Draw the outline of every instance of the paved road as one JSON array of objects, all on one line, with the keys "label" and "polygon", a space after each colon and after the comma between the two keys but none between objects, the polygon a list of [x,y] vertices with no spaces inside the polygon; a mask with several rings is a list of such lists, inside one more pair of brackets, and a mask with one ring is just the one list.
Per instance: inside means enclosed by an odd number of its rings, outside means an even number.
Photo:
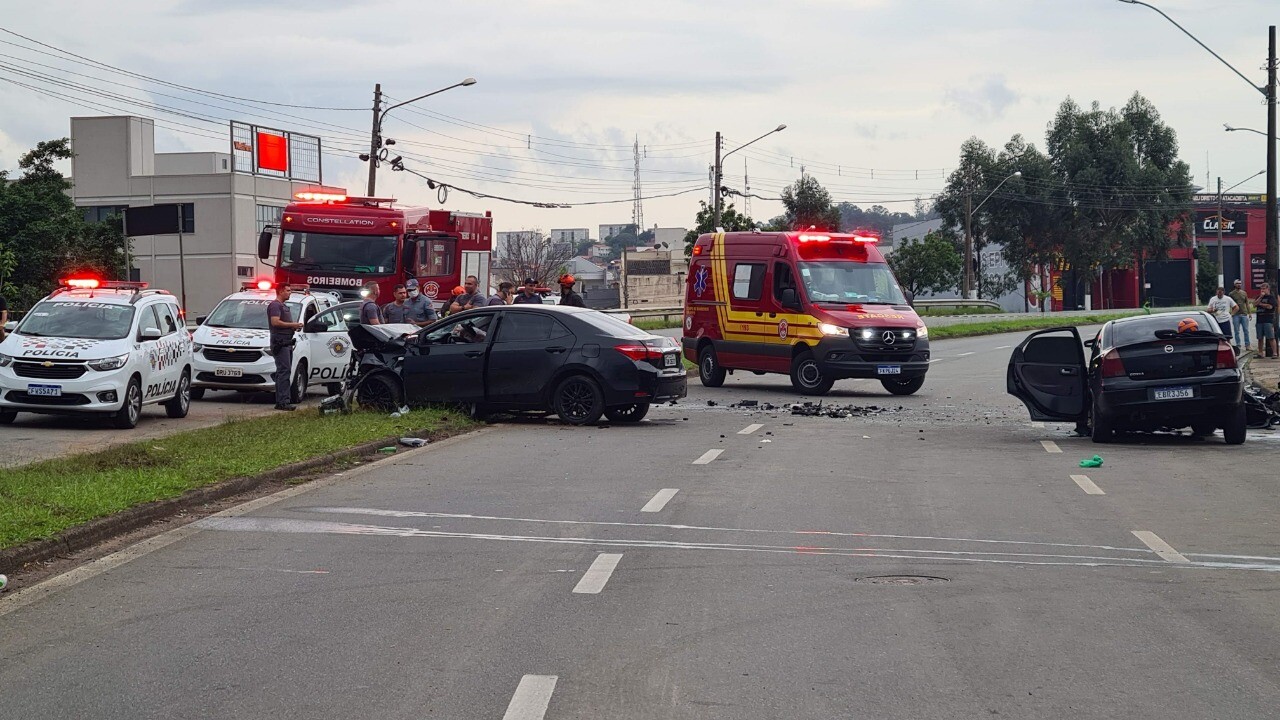
[{"label": "paved road", "polygon": [[[169,419],[162,405],[145,405],[139,426],[131,430],[114,429],[104,418],[84,416],[57,416],[20,413],[12,425],[0,425],[0,469],[72,454],[87,452],[142,439],[153,439],[188,430],[217,425],[231,418],[255,416],[271,412],[273,398],[266,394],[244,394],[233,392],[209,392],[202,401],[193,401],[187,417],[182,419]],[[317,402],[321,394],[312,393],[309,402]]]},{"label": "paved road", "polygon": [[692,386],[688,402],[658,409],[639,427],[573,428],[538,422],[495,426],[482,435],[404,455],[344,480],[297,490],[285,499],[207,520],[107,573],[74,577],[50,595],[11,595],[0,604],[0,700],[7,717],[202,718],[280,717],[645,719],[1016,718],[1273,718],[1280,703],[1280,573],[1275,525],[1280,493],[1268,466],[1277,440],[1257,434],[1241,448],[1183,437],[1153,437],[1103,447],[1104,468],[1081,471],[1076,462],[1100,449],[1060,427],[1035,425],[1002,389],[1010,335],[937,342],[929,382],[916,397],[891,399],[872,382],[839,382],[830,402],[892,408],[869,418],[829,419],[726,407],[743,399],[777,404],[794,399],[783,377],[735,375],[718,391]]}]

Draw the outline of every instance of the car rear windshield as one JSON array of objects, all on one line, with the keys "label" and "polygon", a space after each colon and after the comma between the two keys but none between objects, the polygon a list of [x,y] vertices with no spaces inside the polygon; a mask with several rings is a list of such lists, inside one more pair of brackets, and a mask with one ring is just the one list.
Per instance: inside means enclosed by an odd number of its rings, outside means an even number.
[{"label": "car rear windshield", "polygon": [[650,335],[647,332],[627,323],[600,312],[575,313],[575,317],[584,321],[611,337],[630,338]]},{"label": "car rear windshield", "polygon": [[1218,331],[1218,325],[1207,314],[1195,312],[1184,315],[1168,315],[1145,317],[1114,323],[1112,327],[1112,345],[1118,347],[1139,343],[1157,341],[1156,331],[1170,331],[1177,332],[1180,321],[1188,318],[1196,322],[1198,331]]},{"label": "car rear windshield", "polygon": [[114,303],[45,301],[37,304],[25,317],[15,332],[26,335],[107,340],[123,338],[129,335],[135,311],[134,306]]}]

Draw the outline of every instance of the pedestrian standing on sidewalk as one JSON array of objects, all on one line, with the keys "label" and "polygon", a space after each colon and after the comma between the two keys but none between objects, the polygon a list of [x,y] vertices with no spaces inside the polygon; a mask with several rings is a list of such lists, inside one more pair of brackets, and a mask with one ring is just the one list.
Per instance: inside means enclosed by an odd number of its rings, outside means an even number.
[{"label": "pedestrian standing on sidewalk", "polygon": [[1233,312],[1237,306],[1235,301],[1225,294],[1225,288],[1220,286],[1216,290],[1215,296],[1209,300],[1207,311],[1214,316],[1220,328],[1221,334],[1230,339],[1232,335],[1231,328],[1231,320]]},{"label": "pedestrian standing on sidewalk", "polygon": [[1275,357],[1277,349],[1276,330],[1276,319],[1277,297],[1271,290],[1270,285],[1264,282],[1260,287],[1260,295],[1255,303],[1257,309],[1256,318],[1256,330],[1259,341],[1258,356]]},{"label": "pedestrian standing on sidewalk", "polygon": [[1238,354],[1249,350],[1251,346],[1249,324],[1252,319],[1253,310],[1249,297],[1243,289],[1241,279],[1235,279],[1233,289],[1229,295],[1235,302],[1237,306],[1232,315],[1232,324],[1234,333],[1235,347]]},{"label": "pedestrian standing on sidewalk", "polygon": [[275,410],[294,411],[297,407],[292,404],[291,389],[292,362],[295,332],[301,329],[304,324],[292,321],[291,312],[287,304],[291,291],[289,285],[281,284],[276,287],[276,299],[270,302],[267,307],[270,349],[275,361],[275,371],[272,375],[275,385]]}]

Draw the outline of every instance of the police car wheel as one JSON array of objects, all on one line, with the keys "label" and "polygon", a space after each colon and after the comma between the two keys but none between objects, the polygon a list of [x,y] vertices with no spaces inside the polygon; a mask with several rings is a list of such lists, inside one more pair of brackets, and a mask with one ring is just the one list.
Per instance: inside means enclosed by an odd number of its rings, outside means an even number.
[{"label": "police car wheel", "polygon": [[605,411],[603,394],[598,385],[591,378],[584,375],[574,375],[563,380],[557,387],[553,395],[553,407],[556,413],[564,422],[575,425],[582,425],[596,423]]},{"label": "police car wheel", "polygon": [[206,390],[205,388],[192,388],[190,391],[190,396],[191,400],[196,401],[202,400],[204,398]]},{"label": "police car wheel", "polygon": [[706,345],[699,355],[699,378],[704,387],[721,387],[726,379],[726,370],[719,364],[717,355],[713,347]]},{"label": "police car wheel", "polygon": [[164,404],[167,416],[170,418],[184,418],[188,413],[191,400],[190,377],[188,372],[184,371],[179,381],[178,389],[173,399]]},{"label": "police car wheel", "polygon": [[140,381],[136,378],[132,378],[129,383],[124,393],[124,401],[120,410],[116,412],[112,420],[115,427],[122,429],[132,429],[138,424],[142,410],[142,391]]},{"label": "police car wheel", "polygon": [[302,403],[305,399],[307,388],[307,367],[305,361],[300,361],[297,366],[290,389],[290,402],[296,405]]},{"label": "police car wheel", "polygon": [[16,419],[17,413],[16,411],[0,411],[0,423],[5,425],[13,423]]},{"label": "police car wheel", "polygon": [[630,423],[640,422],[647,414],[650,408],[650,403],[638,403],[630,405],[610,408],[606,408],[604,414],[610,421]]},{"label": "police car wheel", "polygon": [[882,385],[886,390],[895,395],[911,395],[918,391],[924,384],[924,376],[902,380],[884,379],[881,380]]},{"label": "police car wheel", "polygon": [[823,395],[827,393],[834,384],[834,380],[824,376],[811,352],[805,351],[795,357],[792,362],[790,376],[794,388],[806,394]]}]

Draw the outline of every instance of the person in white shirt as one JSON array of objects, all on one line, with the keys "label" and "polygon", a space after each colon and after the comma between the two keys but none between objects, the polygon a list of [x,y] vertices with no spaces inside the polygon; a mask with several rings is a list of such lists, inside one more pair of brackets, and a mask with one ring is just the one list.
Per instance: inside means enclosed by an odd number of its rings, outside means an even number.
[{"label": "person in white shirt", "polygon": [[1237,308],[1237,302],[1225,294],[1225,288],[1217,287],[1215,296],[1209,300],[1207,311],[1215,317],[1223,335],[1232,338],[1231,320],[1233,311]]}]

